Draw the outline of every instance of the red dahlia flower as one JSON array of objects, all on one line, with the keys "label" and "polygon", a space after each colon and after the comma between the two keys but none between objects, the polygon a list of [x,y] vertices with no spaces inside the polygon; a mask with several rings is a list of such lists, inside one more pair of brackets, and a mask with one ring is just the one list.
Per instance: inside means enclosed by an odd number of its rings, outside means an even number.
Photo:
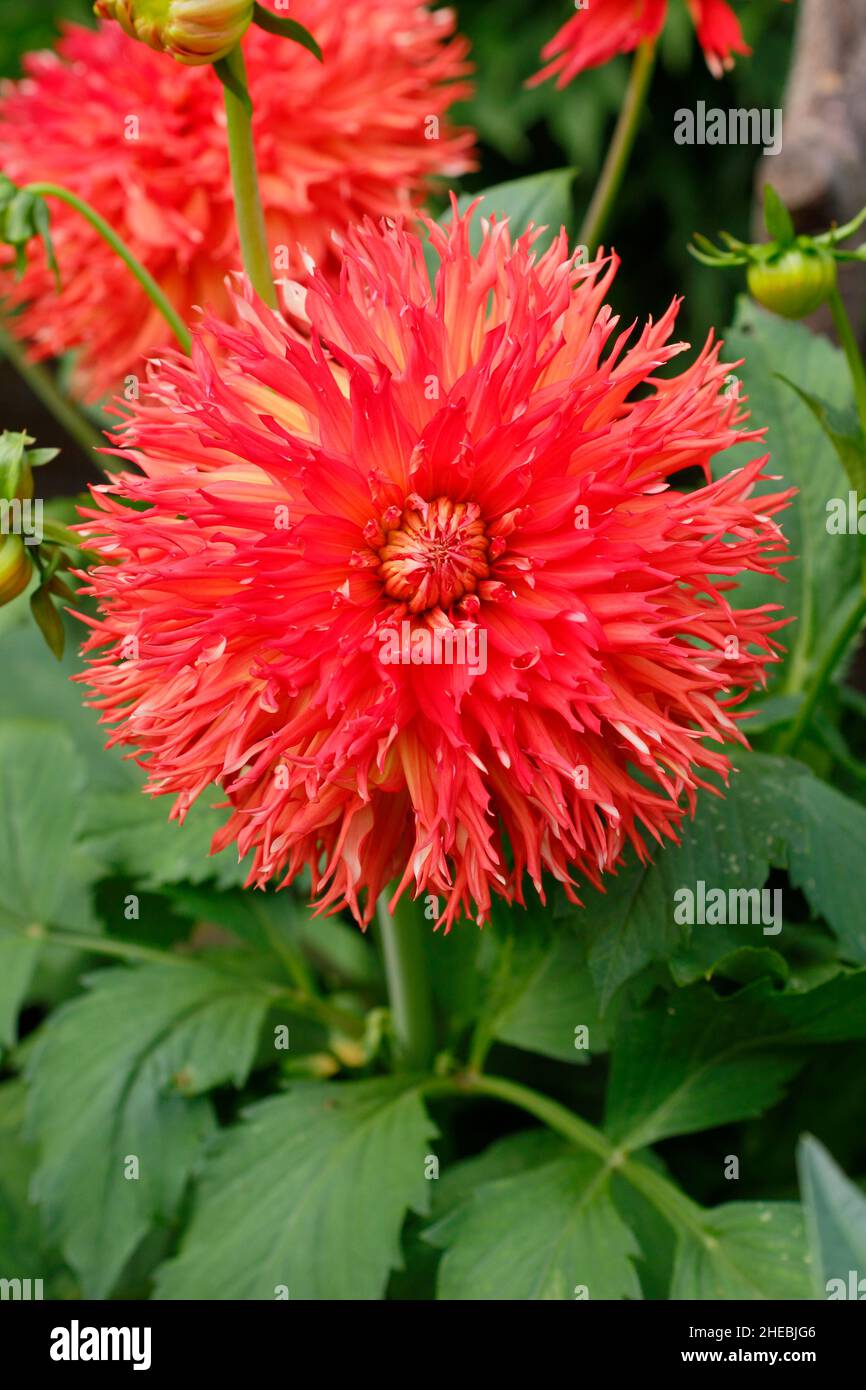
[{"label": "red dahlia flower", "polygon": [[[567,21],[541,52],[546,65],[532,80],[533,85],[557,73],[557,87],[563,87],[582,71],[606,63],[616,56],[634,50],[642,40],[658,38],[664,26],[668,0],[592,0]],[[738,19],[727,0],[686,0],[708,66],[716,77],[733,66],[734,54],[748,55],[751,51],[744,40]]]},{"label": "red dahlia flower", "polygon": [[[472,136],[450,129],[444,115],[452,102],[467,95],[467,42],[453,37],[454,13],[406,0],[340,0],[293,0],[291,16],[311,29],[324,52],[322,65],[302,46],[254,27],[244,36],[263,203],[277,276],[303,273],[303,249],[331,274],[337,272],[339,240],[349,225],[367,215],[404,215],[421,202],[433,175],[459,173],[469,167]],[[93,205],[124,238],[185,318],[199,303],[227,312],[226,273],[240,264],[232,201],[221,85],[210,68],[180,66],[127,35],[111,20],[95,31],[69,26],[56,51],[28,56],[23,81],[5,84],[0,101],[0,169],[17,183],[48,180],[64,184]],[[27,307],[16,325],[40,357],[80,348],[76,390],[95,398],[117,389],[166,339],[164,323],[123,265],[79,214],[52,201],[53,230],[63,283],[61,295],[40,251],[19,286],[7,276],[6,293]]]},{"label": "red dahlia flower", "polygon": [[[538,257],[532,232],[511,243],[507,223],[487,225],[477,255],[470,250],[470,217],[430,232],[442,264],[431,290],[420,240],[399,227],[361,228],[349,240],[339,288],[317,273],[306,296],[312,336],[304,341],[260,303],[238,301],[236,327],[208,315],[190,360],[165,361],[119,437],[123,455],[140,467],[96,488],[84,530],[101,561],[88,574],[101,611],[86,644],[92,702],[148,768],[150,792],[175,795],[177,817],[215,780],[224,787],[232,813],[214,843],[252,853],[251,884],[309,869],[320,905],[370,920],[376,895],[391,881],[440,898],[445,923],[464,911],[486,918],[493,893],[522,902],[526,872],[541,895],[545,869],[575,898],[575,874],[597,883],[630,841],[645,858],[644,836],[670,839],[707,772],[728,773],[722,741],[740,739],[735,708],[776,658],[776,606],[736,610],[729,601],[738,571],[774,572],[786,545],[774,518],[788,494],[754,496],[764,458],[709,482],[710,457],[743,438],[741,404],[721,387],[728,370],[711,341],[678,377],[657,373],[688,345],[670,341],[678,304],[631,339],[604,302],[618,264],[613,255],[582,266],[562,234]],[[697,465],[709,480],[692,492],[676,491],[670,478]]]}]

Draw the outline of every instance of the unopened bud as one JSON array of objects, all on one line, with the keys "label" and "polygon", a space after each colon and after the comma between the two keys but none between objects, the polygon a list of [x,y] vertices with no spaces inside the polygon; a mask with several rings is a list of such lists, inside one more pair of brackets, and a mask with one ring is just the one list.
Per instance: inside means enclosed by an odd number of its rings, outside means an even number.
[{"label": "unopened bud", "polygon": [[192,65],[213,63],[225,57],[238,43],[243,36],[253,16],[253,0],[96,0],[94,10],[99,17],[118,21],[127,34],[144,42],[154,49],[165,52],[181,63]]}]

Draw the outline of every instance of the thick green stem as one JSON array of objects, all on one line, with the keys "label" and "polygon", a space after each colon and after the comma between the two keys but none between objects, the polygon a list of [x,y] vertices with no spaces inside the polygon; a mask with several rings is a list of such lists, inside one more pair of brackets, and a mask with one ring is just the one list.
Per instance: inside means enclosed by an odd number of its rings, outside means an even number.
[{"label": "thick green stem", "polygon": [[105,446],[105,441],[90,423],[60,391],[50,373],[40,364],[30,360],[25,351],[10,333],[0,327],[0,354],[10,362],[34,395],[53,416],[70,437],[74,438],[90,461],[101,467],[101,460],[92,452]]},{"label": "thick green stem", "polygon": [[431,1066],[435,1051],[435,1034],[432,1004],[423,939],[424,925],[405,896],[398,902],[393,917],[388,906],[390,891],[381,896],[377,905],[377,915],[398,1063],[405,1070],[425,1071]]},{"label": "thick green stem", "polygon": [[167,323],[183,351],[188,354],[191,349],[191,339],[187,327],[159,286],[105,219],[88,204],[74,193],[56,184],[38,182],[25,186],[28,192],[41,197],[54,197],[70,206],[82,215],[124,262]]},{"label": "thick green stem", "polygon": [[866,370],[852,326],[838,289],[834,287],[828,299],[835,328],[846,357],[853,383],[856,406],[861,428],[866,439]]},{"label": "thick green stem", "polygon": [[250,105],[239,94],[247,91],[246,71],[242,50],[239,44],[223,61],[234,80],[233,87],[223,83],[231,171],[237,224],[244,268],[254,289],[265,303],[272,308],[278,307],[271,268],[263,213],[259,193],[255,151],[253,140]]},{"label": "thick green stem", "polygon": [[808,727],[814,712],[840,661],[866,619],[866,593],[853,594],[846,608],[842,611],[837,631],[829,640],[821,660],[811,680],[796,717],[780,735],[776,742],[775,751],[780,754],[790,753],[794,751]]},{"label": "thick green stem", "polygon": [[624,101],[607,155],[579,234],[579,243],[587,246],[591,258],[600,242],[629,161],[641,119],[655,61],[656,45],[655,40],[647,40],[639,45],[634,58]]}]

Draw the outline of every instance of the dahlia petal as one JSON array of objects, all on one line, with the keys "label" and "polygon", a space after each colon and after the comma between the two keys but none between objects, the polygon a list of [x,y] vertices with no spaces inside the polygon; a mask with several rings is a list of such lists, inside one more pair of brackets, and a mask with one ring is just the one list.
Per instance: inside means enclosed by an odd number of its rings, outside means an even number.
[{"label": "dahlia petal", "polygon": [[721,77],[725,71],[733,67],[734,54],[749,55],[751,50],[744,40],[739,22],[727,0],[686,0],[695,25],[698,41],[704,53],[707,64],[714,76]]},{"label": "dahlia petal", "polygon": [[557,75],[557,87],[563,88],[581,72],[608,62],[617,55],[633,51],[643,40],[656,38],[663,28],[667,10],[667,0],[592,0],[592,4],[578,10],[542,49],[542,56],[546,65],[530,81],[530,85],[536,85],[553,75]]}]

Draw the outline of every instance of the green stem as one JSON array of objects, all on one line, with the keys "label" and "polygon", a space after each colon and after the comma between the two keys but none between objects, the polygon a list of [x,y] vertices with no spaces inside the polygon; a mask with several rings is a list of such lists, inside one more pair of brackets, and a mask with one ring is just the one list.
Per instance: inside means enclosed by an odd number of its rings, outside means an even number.
[{"label": "green stem", "polygon": [[[707,1239],[702,1209],[661,1174],[644,1164],[629,1157],[626,1150],[612,1144],[605,1135],[555,1100],[510,1079],[467,1073],[451,1081],[450,1094],[482,1094],[511,1104],[531,1115],[569,1142],[601,1159],[610,1172],[617,1172],[639,1191],[674,1225],[688,1229],[701,1240]],[[424,1088],[434,1094],[446,1092],[447,1082],[434,1081]]]},{"label": "green stem", "polygon": [[249,102],[244,101],[239,93],[247,90],[246,70],[242,50],[239,44],[223,61],[234,80],[235,90],[224,82],[224,96],[227,124],[230,163],[237,225],[244,267],[253,287],[263,301],[271,308],[277,308],[277,300],[273,282],[263,213],[260,199]]},{"label": "green stem", "polygon": [[311,1019],[346,1036],[359,1039],[365,1035],[365,1021],[361,1017],[301,990],[276,986],[265,986],[267,994],[276,1001],[283,1001],[288,1010]]},{"label": "green stem", "polygon": [[156,964],[184,963],[184,957],[174,956],[167,952],[135,943],[112,938],[61,929],[45,928],[39,925],[34,925],[25,929],[25,935],[48,945],[79,950],[126,960]]},{"label": "green stem", "polygon": [[632,66],[624,101],[609,149],[579,234],[578,242],[588,247],[590,258],[594,253],[601,239],[630,158],[643,110],[655,61],[656,40],[646,40],[638,46]]},{"label": "green stem", "polygon": [[834,287],[828,299],[835,328],[846,357],[853,383],[856,406],[861,428],[866,439],[866,370],[857,340],[838,288]]},{"label": "green stem", "polygon": [[[38,923],[24,928],[24,935],[47,945],[78,950],[134,962],[176,966],[182,968],[199,963],[194,956],[178,954],[108,937],[44,927]],[[250,986],[259,988],[276,1004],[282,1004],[290,1011],[311,1019],[352,1037],[363,1037],[365,1021],[356,1015],[310,995],[301,989],[288,988],[265,981],[252,981]]]},{"label": "green stem", "polygon": [[842,612],[838,629],[827,645],[824,655],[817,668],[796,717],[777,739],[774,751],[780,754],[791,753],[796,749],[811,720],[813,713],[848,647],[859,631],[866,617],[866,593],[858,592],[849,601],[848,608]]},{"label": "green stem", "polygon": [[478,1022],[472,1035],[469,1051],[467,1064],[469,1072],[482,1072],[494,1040],[491,1028],[486,1020],[482,1017]]},{"label": "green stem", "polygon": [[172,331],[184,353],[189,354],[191,347],[191,339],[188,329],[159,286],[105,219],[80,197],[61,186],[51,183],[36,182],[25,186],[28,192],[41,197],[55,197],[80,213],[124,262],[162,316]]},{"label": "green stem", "polygon": [[391,889],[380,896],[377,906],[377,917],[398,1061],[402,1069],[423,1071],[429,1069],[435,1052],[435,1034],[432,1005],[423,940],[423,924],[412,910],[411,901],[404,896],[397,905],[393,917],[387,907]]},{"label": "green stem", "polygon": [[647,1165],[629,1158],[623,1162],[618,1171],[634,1188],[641,1192],[674,1227],[678,1226],[689,1231],[704,1243],[708,1243],[710,1239],[706,1230],[702,1209],[663,1175]]},{"label": "green stem", "polygon": [[41,364],[31,361],[17,340],[4,329],[0,327],[0,354],[7,359],[28,386],[32,393],[53,416],[70,437],[74,438],[90,461],[98,466],[103,467],[98,457],[94,458],[93,451],[105,447],[105,441],[89,422],[59,390],[52,376]]},{"label": "green stem", "polygon": [[614,1148],[601,1132],[556,1101],[520,1083],[504,1078],[468,1073],[463,1077],[464,1089],[502,1100],[527,1112],[574,1144],[593,1153],[607,1163],[616,1155]]}]

